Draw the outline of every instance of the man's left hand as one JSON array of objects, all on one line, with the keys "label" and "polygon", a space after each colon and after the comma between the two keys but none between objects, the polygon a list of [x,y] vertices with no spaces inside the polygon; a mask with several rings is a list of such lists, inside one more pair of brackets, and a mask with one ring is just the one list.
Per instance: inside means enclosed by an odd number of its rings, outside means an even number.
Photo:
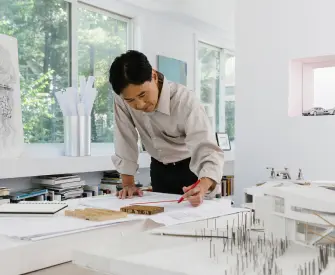
[{"label": "man's left hand", "polygon": [[183,191],[185,194],[183,195],[184,199],[188,200],[191,204],[192,206],[196,207],[202,204],[204,198],[206,193],[215,183],[214,181],[208,178],[202,178],[199,183],[195,188],[191,189],[192,185],[187,187],[183,187]]}]

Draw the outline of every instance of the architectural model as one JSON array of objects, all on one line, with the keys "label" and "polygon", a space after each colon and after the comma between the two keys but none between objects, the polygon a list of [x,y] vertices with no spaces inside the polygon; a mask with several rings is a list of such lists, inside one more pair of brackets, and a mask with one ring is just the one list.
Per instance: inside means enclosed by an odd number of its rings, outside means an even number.
[{"label": "architectural model", "polygon": [[[99,271],[105,274],[113,274],[126,275],[134,273],[146,275],[201,275],[205,274],[220,275],[335,275],[335,188],[330,183],[324,184],[303,183],[302,171],[299,170],[299,181],[292,180],[287,168],[279,173],[271,169],[272,180],[260,184],[246,195],[252,195],[251,211],[237,213],[232,220],[227,216],[209,219],[187,224],[156,229],[148,234],[136,237],[136,246],[144,249],[138,249],[120,240],[127,251],[110,252],[110,247],[102,248],[92,252],[79,251],[74,254],[74,262],[79,265]],[[283,175],[279,180],[277,174]]]},{"label": "architectural model", "polygon": [[[322,275],[335,275],[335,244],[317,244],[313,246],[303,246],[286,238],[278,238],[274,235],[252,230],[257,222],[253,216],[246,217],[247,213],[240,213],[238,218],[228,223],[225,217],[189,224],[189,228],[194,227],[193,234],[181,235],[177,236],[172,234],[170,236],[154,235],[146,233],[135,234],[130,238],[120,240],[120,245],[113,243],[114,250],[107,244],[92,251],[75,251],[73,260],[75,264],[106,274],[113,274],[126,275],[134,273],[144,275],[201,275],[205,274],[218,275]],[[178,225],[173,228],[180,228]]]},{"label": "architectural model", "polygon": [[300,185],[307,186],[311,185],[315,187],[322,187],[335,188],[335,181],[317,181],[305,180],[303,176],[302,169],[299,169],[298,174],[296,179],[292,179],[288,168],[284,168],[284,170],[276,170],[271,167],[267,167],[268,170],[270,170],[270,177],[265,181],[259,183],[254,186],[244,189],[244,202],[242,206],[249,209],[255,210],[254,197],[259,196],[264,196],[264,190],[269,187],[280,187],[285,186]]},{"label": "architectural model", "polygon": [[307,186],[291,185],[292,186],[268,187],[263,189],[263,196],[258,196],[254,197],[255,215],[257,219],[261,220],[264,224],[264,229],[267,235],[273,235],[279,238],[287,238],[293,241],[309,245],[313,245],[319,243],[335,243],[335,189],[328,187],[316,187],[311,185]]}]

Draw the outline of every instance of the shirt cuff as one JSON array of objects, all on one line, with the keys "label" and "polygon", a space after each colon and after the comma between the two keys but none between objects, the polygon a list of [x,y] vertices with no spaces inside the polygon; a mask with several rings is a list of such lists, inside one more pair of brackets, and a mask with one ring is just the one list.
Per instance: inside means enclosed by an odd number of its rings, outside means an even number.
[{"label": "shirt cuff", "polygon": [[[220,184],[223,174],[223,167],[209,167],[211,168],[204,167],[200,172],[198,176],[199,179],[204,178],[209,178],[216,182],[216,184]],[[217,170],[221,168],[222,171],[219,171]]]},{"label": "shirt cuff", "polygon": [[133,176],[135,175],[139,167],[139,165],[135,162],[123,159],[115,155],[111,157],[113,158],[112,159],[113,163],[117,171],[121,174]]},{"label": "shirt cuff", "polygon": [[221,189],[219,185],[220,184],[216,184],[215,188],[211,191],[209,191],[205,194],[204,199],[208,200],[213,199],[215,198],[217,194],[220,194],[221,190]]}]

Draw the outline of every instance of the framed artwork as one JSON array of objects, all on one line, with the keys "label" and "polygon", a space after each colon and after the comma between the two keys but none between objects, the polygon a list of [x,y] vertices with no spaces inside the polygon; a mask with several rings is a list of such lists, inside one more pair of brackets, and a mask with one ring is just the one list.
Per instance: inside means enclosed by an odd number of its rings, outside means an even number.
[{"label": "framed artwork", "polygon": [[185,86],[187,85],[187,63],[183,61],[171,58],[164,56],[158,55],[157,58],[158,67],[158,71],[162,73],[169,81],[175,82],[181,84]]},{"label": "framed artwork", "polygon": [[24,144],[24,140],[21,105],[20,86],[20,81],[17,39],[13,37],[2,34],[0,34],[0,158],[16,158],[20,156],[23,150]]},{"label": "framed artwork", "polygon": [[231,149],[230,141],[227,133],[216,132],[216,137],[218,145],[223,151],[230,151]]}]

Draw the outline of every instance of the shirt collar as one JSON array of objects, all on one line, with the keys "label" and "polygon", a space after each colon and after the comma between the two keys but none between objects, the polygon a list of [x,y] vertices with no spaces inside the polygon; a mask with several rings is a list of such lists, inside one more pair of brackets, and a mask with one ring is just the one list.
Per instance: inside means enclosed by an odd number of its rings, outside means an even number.
[{"label": "shirt collar", "polygon": [[169,115],[170,115],[170,86],[167,79],[164,77],[162,88],[159,100],[158,105],[156,110],[164,114]]}]

